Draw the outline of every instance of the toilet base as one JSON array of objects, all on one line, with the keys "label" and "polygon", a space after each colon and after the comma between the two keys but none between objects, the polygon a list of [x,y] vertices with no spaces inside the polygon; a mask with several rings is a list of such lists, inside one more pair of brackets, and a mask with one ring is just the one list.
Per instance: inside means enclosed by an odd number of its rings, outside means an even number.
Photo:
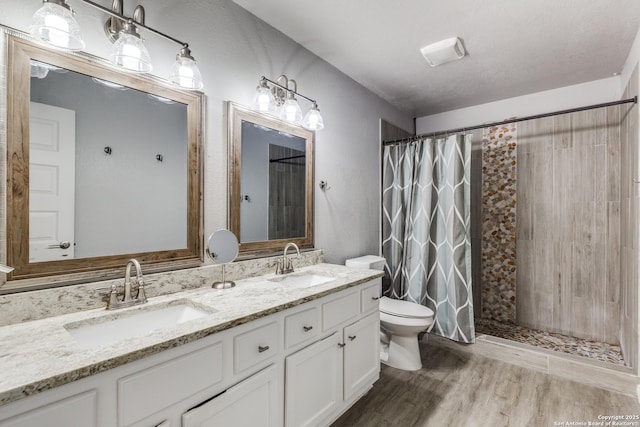
[{"label": "toilet base", "polygon": [[411,371],[420,370],[422,366],[417,335],[407,336],[391,335],[391,338],[388,344],[388,349],[386,353],[386,357],[381,356],[381,363],[398,369]]}]

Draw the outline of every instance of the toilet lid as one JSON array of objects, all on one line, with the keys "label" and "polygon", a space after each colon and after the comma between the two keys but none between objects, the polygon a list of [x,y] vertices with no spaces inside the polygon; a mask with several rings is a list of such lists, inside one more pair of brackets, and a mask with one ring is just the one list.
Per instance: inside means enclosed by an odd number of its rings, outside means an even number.
[{"label": "toilet lid", "polygon": [[432,317],[435,313],[427,307],[412,302],[393,299],[386,297],[381,297],[379,303],[379,308],[381,312],[399,317],[416,318],[425,318]]}]

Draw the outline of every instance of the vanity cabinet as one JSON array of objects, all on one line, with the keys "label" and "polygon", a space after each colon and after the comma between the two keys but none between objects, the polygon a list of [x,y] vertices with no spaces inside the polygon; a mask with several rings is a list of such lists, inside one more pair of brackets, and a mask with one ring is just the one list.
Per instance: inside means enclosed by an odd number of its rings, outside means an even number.
[{"label": "vanity cabinet", "polygon": [[379,316],[377,303],[380,290],[379,280],[375,280],[359,290],[336,298],[321,305],[323,329],[332,334],[309,346],[286,357],[285,362],[285,427],[328,425],[369,389],[379,377],[380,366],[379,357]]},{"label": "vanity cabinet", "polygon": [[378,300],[381,279],[376,279],[225,330],[183,345],[177,346],[0,407],[0,427],[31,427],[35,426],[60,427],[76,426],[91,427],[161,427],[256,426],[273,427],[328,426],[369,389],[379,376],[379,325]]}]

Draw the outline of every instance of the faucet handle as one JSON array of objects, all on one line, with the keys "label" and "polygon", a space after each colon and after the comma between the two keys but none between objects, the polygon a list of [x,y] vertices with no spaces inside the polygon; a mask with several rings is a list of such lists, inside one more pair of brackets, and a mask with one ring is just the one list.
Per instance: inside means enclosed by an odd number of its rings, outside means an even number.
[{"label": "faucet handle", "polygon": [[141,303],[143,303],[147,301],[147,299],[145,291],[144,282],[142,278],[141,278],[137,281],[138,285],[138,289],[137,300]]},{"label": "faucet handle", "polygon": [[110,308],[115,308],[118,304],[119,302],[117,296],[117,286],[114,282],[111,286],[109,301],[107,306],[108,310]]},{"label": "faucet handle", "polygon": [[272,266],[275,266],[276,269],[275,274],[281,274],[282,270],[286,267],[283,265],[283,261],[281,258],[277,258],[279,259],[276,259]]}]

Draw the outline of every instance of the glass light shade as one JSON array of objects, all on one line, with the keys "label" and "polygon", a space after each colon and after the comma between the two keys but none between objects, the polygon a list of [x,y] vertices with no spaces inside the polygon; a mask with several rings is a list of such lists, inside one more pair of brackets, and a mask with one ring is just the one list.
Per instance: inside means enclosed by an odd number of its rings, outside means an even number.
[{"label": "glass light shade", "polygon": [[295,98],[290,98],[285,101],[281,108],[280,113],[280,118],[287,121],[292,122],[299,123],[302,119],[302,112],[300,107],[298,103]]},{"label": "glass light shade", "polygon": [[315,131],[322,130],[324,127],[323,119],[321,115],[319,110],[315,104],[306,114],[302,122],[302,126],[309,130]]},{"label": "glass light shade", "polygon": [[70,9],[55,3],[46,2],[41,8],[37,10],[33,16],[30,31],[31,35],[38,40],[60,49],[74,51],[82,50],[85,46],[85,44],[81,37],[80,29]]},{"label": "glass light shade", "polygon": [[191,90],[198,90],[202,89],[204,85],[202,80],[202,76],[195,60],[178,55],[177,59],[172,65],[169,77],[169,81],[179,86],[184,89]]},{"label": "glass light shade", "polygon": [[141,38],[135,35],[121,31],[116,41],[113,46],[112,52],[110,56],[110,61],[115,65],[136,73],[149,73],[152,69],[150,55]]},{"label": "glass light shade", "polygon": [[265,85],[261,85],[257,87],[253,102],[253,109],[260,112],[273,112],[276,107],[275,103],[275,99],[270,89]]}]

